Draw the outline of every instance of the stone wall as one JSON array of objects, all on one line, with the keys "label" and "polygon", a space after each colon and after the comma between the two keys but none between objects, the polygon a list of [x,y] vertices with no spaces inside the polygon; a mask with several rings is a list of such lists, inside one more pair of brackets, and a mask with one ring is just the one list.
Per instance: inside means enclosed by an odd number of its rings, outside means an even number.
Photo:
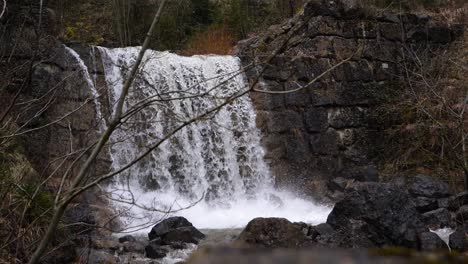
[{"label": "stone wall", "polygon": [[[257,123],[263,132],[263,143],[267,151],[267,158],[279,186],[293,186],[303,188],[312,193],[320,190],[324,185],[324,180],[339,176],[359,180],[378,180],[378,172],[375,166],[374,152],[383,150],[381,131],[392,122],[382,122],[378,112],[380,106],[397,99],[402,88],[400,81],[403,77],[402,64],[409,61],[405,58],[406,50],[438,50],[447,48],[458,33],[434,22],[427,15],[384,13],[368,10],[344,1],[311,1],[305,7],[303,13],[281,25],[273,26],[265,33],[240,42],[235,52],[240,56],[245,67],[253,63],[257,66],[247,72],[249,80],[253,83],[264,65],[265,70],[256,89],[274,91],[288,91],[307,84],[327,69],[354,54],[351,60],[338,67],[307,88],[294,93],[280,94],[250,93],[257,111]],[[264,64],[266,59],[278,49],[279,53],[268,64]]]}]

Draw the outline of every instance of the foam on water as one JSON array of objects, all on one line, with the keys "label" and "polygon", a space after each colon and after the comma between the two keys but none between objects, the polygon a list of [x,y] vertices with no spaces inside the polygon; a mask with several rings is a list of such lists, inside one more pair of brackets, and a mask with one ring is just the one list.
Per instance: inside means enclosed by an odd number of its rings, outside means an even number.
[{"label": "foam on water", "polygon": [[[256,114],[249,96],[243,96],[207,118],[198,121],[182,129],[140,162],[121,174],[106,187],[114,205],[121,214],[120,218],[129,231],[145,233],[157,222],[169,215],[183,215],[199,229],[242,228],[255,217],[283,217],[293,221],[299,221],[315,224],[325,222],[331,208],[318,205],[311,201],[299,198],[291,192],[275,190],[274,180],[263,157],[264,151],[260,143],[260,133],[256,126]],[[127,164],[174,129],[186,121],[199,115],[223,102],[228,98],[247,89],[248,84],[242,72],[239,59],[231,56],[202,56],[184,57],[166,52],[148,51],[143,61],[143,65],[131,89],[124,107],[124,112],[143,105],[143,109],[128,117],[111,138],[110,153],[112,161],[112,169],[116,170]],[[136,59],[140,47],[111,49],[96,47],[102,59],[107,87],[108,106],[111,113],[122,90],[124,80]],[[94,81],[90,80],[89,84],[95,94]],[[100,104],[96,109],[103,111]],[[106,115],[100,112],[99,117]]]}]

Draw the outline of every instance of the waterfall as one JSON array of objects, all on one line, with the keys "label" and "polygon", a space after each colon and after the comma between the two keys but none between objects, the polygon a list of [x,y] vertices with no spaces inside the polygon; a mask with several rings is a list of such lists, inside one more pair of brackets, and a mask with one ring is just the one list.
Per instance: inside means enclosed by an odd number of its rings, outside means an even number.
[{"label": "waterfall", "polygon": [[[131,168],[121,173],[106,187],[113,205],[118,209],[124,226],[135,232],[148,230],[155,222],[168,215],[163,211],[176,211],[170,214],[182,215],[199,228],[239,228],[255,217],[285,217],[292,221],[319,223],[325,221],[330,209],[299,198],[291,193],[275,190],[274,181],[263,158],[264,152],[260,144],[260,133],[255,124],[256,115],[249,96],[242,96],[214,113],[183,128]],[[222,103],[231,96],[249,88],[238,58],[231,56],[200,56],[184,57],[169,53],[148,50],[145,56],[142,66],[125,102],[124,113],[130,113],[111,137],[109,149],[113,172],[129,163],[186,121],[201,115],[207,110]],[[108,112],[113,112],[117,99],[122,92],[124,80],[136,60],[140,47],[110,49],[97,47],[92,52],[99,52],[102,61],[107,88]],[[96,100],[96,109],[102,111],[97,117],[107,116],[98,100]],[[96,95],[95,81],[89,80],[92,93]]]}]

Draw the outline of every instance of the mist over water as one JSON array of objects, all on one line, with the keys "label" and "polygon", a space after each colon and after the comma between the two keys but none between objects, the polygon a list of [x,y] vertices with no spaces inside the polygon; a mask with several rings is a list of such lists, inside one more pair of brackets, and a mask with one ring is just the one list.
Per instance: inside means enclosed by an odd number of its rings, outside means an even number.
[{"label": "mist over water", "polygon": [[[286,191],[275,190],[274,181],[264,160],[264,151],[260,144],[260,133],[255,124],[256,115],[250,97],[243,96],[211,115],[183,128],[134,166],[117,177],[107,188],[114,206],[121,214],[121,220],[131,231],[145,233],[159,220],[170,215],[184,216],[198,228],[209,229],[240,228],[256,217],[283,217],[294,222],[299,221],[314,224],[325,222],[331,208],[318,205]],[[239,59],[231,56],[202,56],[184,57],[166,52],[148,51],[144,59],[143,66],[132,88],[125,105],[125,111],[137,109],[111,137],[110,153],[112,160],[112,170],[117,170],[130,162],[173,130],[185,122],[224,102],[228,98],[249,88],[242,71]],[[97,47],[104,69],[109,109],[113,112],[113,107],[122,90],[124,79],[138,55],[139,47],[112,49]],[[106,116],[106,113],[98,113],[98,117]],[[176,211],[168,215],[165,211]],[[98,110],[104,111],[99,104]]]}]

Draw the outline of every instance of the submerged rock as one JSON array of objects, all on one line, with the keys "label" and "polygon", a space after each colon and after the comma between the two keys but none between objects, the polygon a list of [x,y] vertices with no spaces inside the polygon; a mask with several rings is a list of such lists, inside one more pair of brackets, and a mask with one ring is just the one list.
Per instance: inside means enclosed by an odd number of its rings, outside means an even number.
[{"label": "submerged rock", "polygon": [[286,219],[282,218],[256,218],[251,220],[239,236],[236,243],[255,247],[274,248],[293,248],[300,247],[307,239],[306,234],[304,234],[300,226],[300,225],[292,223]]}]

